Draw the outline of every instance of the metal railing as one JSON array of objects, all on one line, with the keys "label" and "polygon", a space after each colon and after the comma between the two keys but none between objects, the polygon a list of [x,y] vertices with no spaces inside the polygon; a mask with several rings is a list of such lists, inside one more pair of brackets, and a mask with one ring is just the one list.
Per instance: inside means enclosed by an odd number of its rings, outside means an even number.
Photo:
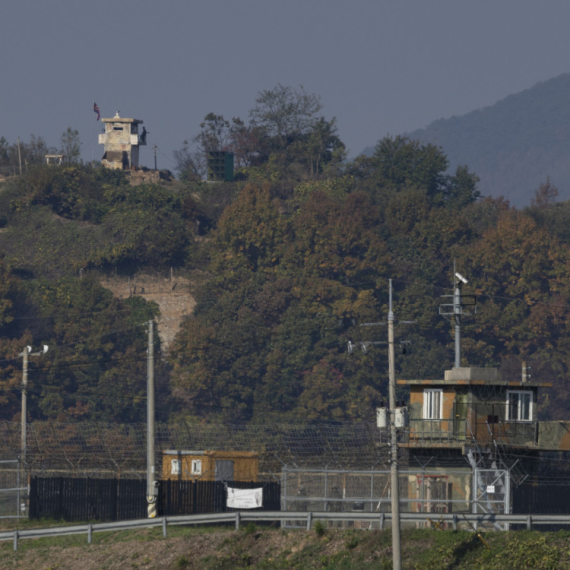
[{"label": "metal railing", "polygon": [[527,446],[535,446],[538,442],[538,421],[516,421],[506,418],[506,404],[485,404],[461,405],[454,404],[451,413],[451,418],[441,419],[433,419],[413,418],[409,419],[409,430],[403,435],[403,442],[420,445],[443,443],[463,443],[473,438],[480,443],[490,443],[494,441],[502,445]]},{"label": "metal railing", "polygon": [[481,420],[476,426],[476,437],[481,436],[481,441],[485,441],[484,433],[486,428],[492,440],[495,440],[498,444],[505,445],[532,446],[538,444],[538,421],[533,421],[517,422],[500,420],[494,423],[482,422]]},{"label": "metal railing", "polygon": [[[376,523],[382,531],[391,521],[391,513],[309,512],[305,513],[274,511],[238,511],[231,513],[220,513],[178,516],[115,522],[77,525],[62,527],[54,527],[35,529],[6,531],[0,532],[0,541],[13,541],[14,551],[18,549],[19,540],[26,538],[43,538],[83,534],[87,535],[87,542],[91,544],[93,532],[106,532],[132,530],[157,527],[162,528],[163,537],[168,538],[167,529],[169,525],[220,524],[234,523],[238,531],[242,522],[279,522],[302,519],[306,521],[306,529],[311,531],[314,521],[351,522],[359,521],[371,524]],[[467,514],[459,516],[455,514],[438,514],[437,519],[426,517],[426,513],[400,513],[401,523],[446,523],[456,531],[463,522],[476,529],[481,525],[512,524],[521,525],[529,530],[534,526],[543,525],[570,525],[570,515],[482,514]]]},{"label": "metal railing", "polygon": [[461,441],[465,441],[467,432],[465,419],[439,419],[435,420],[429,419],[409,419],[409,430],[407,439],[409,443],[416,443],[420,444],[427,443],[449,443]]}]

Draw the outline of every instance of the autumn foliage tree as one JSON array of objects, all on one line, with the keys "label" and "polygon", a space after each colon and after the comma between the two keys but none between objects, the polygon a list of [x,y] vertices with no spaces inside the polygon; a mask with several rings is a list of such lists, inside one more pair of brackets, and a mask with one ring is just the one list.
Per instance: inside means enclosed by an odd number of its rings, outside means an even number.
[{"label": "autumn foliage tree", "polygon": [[[144,409],[145,322],[157,314],[157,307],[140,298],[116,299],[83,271],[121,273],[175,267],[190,277],[197,304],[171,346],[167,363],[156,366],[166,413],[173,419],[273,422],[372,419],[377,402],[386,397],[387,357],[384,347],[348,355],[345,342],[384,341],[384,329],[359,325],[386,320],[388,279],[393,279],[397,318],[416,321],[412,327],[397,328],[398,338],[411,341],[407,351],[397,351],[397,375],[409,378],[438,378],[453,364],[453,324],[439,316],[439,305],[449,301],[454,265],[470,279],[465,292],[477,295],[477,314],[463,321],[463,365],[500,366],[511,373],[522,359],[532,362],[534,378],[554,381],[555,402],[549,409],[553,416],[570,408],[568,395],[570,278],[570,202],[557,202],[556,188],[547,179],[528,208],[518,211],[505,200],[479,197],[477,176],[464,165],[451,172],[443,149],[400,136],[380,139],[372,156],[348,161],[334,121],[324,118],[319,97],[280,85],[259,94],[248,122],[214,113],[207,114],[194,141],[201,148],[234,151],[240,171],[234,183],[208,184],[202,181],[189,144],[178,158],[189,161],[186,179],[169,184],[130,186],[127,174],[91,166],[36,167],[0,186],[0,249],[6,253],[0,265],[0,399],[3,419],[17,419],[22,345],[46,342],[51,352],[30,368],[30,415],[39,419],[138,421]],[[11,150],[0,139],[0,161]]]}]

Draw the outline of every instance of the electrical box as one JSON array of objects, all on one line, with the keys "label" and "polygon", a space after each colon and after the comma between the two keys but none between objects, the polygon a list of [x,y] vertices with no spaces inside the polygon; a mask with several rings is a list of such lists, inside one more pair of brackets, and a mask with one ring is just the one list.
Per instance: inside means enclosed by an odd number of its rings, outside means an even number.
[{"label": "electrical box", "polygon": [[376,409],[377,417],[377,427],[380,428],[387,428],[388,426],[388,412],[387,408],[383,407],[382,408],[378,408]]},{"label": "electrical box", "polygon": [[404,428],[408,426],[408,407],[400,407],[395,409],[395,424],[396,428]]}]

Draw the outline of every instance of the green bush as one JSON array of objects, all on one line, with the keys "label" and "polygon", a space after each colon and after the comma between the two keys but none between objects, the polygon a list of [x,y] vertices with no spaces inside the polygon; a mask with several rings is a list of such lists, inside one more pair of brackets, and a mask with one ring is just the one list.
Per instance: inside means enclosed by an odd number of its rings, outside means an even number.
[{"label": "green bush", "polygon": [[319,520],[317,520],[314,525],[314,529],[317,535],[317,536],[322,537],[325,535],[326,529],[327,529],[326,524]]}]

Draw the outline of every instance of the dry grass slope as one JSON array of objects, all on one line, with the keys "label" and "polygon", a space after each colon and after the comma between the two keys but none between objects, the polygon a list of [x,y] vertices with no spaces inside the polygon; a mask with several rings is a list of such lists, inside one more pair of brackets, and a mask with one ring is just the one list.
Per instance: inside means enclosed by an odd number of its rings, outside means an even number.
[{"label": "dry grass slope", "polygon": [[[250,568],[274,570],[317,568],[332,570],[367,569],[392,569],[390,531],[359,531],[352,529],[328,529],[323,532],[286,531],[248,526],[241,530],[169,527],[169,538],[163,539],[159,529],[128,532],[95,534],[93,544],[87,546],[85,536],[79,536],[21,541],[19,552],[13,552],[11,543],[0,544],[1,567],[19,570],[32,568],[40,570],[56,569],[61,570],[170,569],[232,570]],[[485,538],[490,546],[489,551],[473,533],[424,530],[405,530],[403,534],[403,568],[422,570],[481,569],[497,570],[524,569],[544,570],[570,567],[569,533],[545,533],[533,532],[487,533]]]}]

